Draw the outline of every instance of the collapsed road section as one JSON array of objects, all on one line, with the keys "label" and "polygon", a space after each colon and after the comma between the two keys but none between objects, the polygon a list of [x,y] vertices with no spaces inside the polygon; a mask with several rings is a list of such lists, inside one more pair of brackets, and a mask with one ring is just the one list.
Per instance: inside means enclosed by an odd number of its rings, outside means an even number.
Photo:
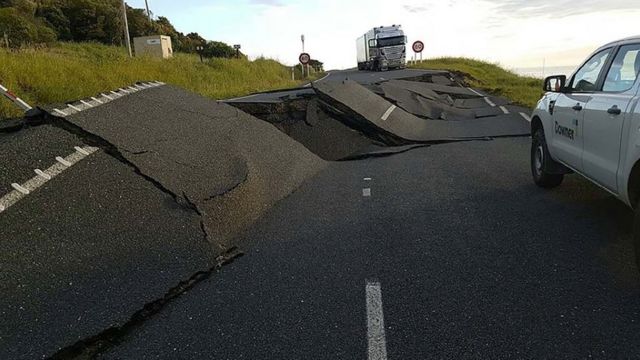
[{"label": "collapsed road section", "polygon": [[[326,163],[272,126],[234,108],[171,86],[149,86],[138,91],[119,91],[107,101],[99,97],[45,107],[43,116],[28,120],[25,125],[0,134],[0,156],[8,161],[2,164],[0,198],[29,184],[34,177],[50,176],[0,213],[0,228],[4,229],[0,243],[0,314],[0,359],[42,358],[54,355],[61,358],[110,339],[142,320],[149,312],[188,288],[193,283],[220,266],[219,256],[233,250],[232,239],[277,202],[292,192],[304,181],[325,167]],[[96,152],[71,166],[64,157],[88,146]],[[46,170],[56,163],[66,169],[54,177]]]},{"label": "collapsed road section", "polygon": [[387,80],[365,85],[346,79],[339,81],[322,81],[313,83],[313,87],[230,101],[229,104],[272,124],[325,160],[340,160],[391,154],[413,145],[509,136],[529,136],[530,124],[519,113],[529,111],[511,104],[507,99],[493,96],[486,96],[465,86],[456,75],[447,72],[433,73],[411,78]]}]

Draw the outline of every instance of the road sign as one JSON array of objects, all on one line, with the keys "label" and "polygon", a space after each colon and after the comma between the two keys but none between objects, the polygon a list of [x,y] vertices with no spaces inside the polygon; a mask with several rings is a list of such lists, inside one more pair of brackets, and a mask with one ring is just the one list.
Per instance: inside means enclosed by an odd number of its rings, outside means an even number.
[{"label": "road sign", "polygon": [[414,52],[419,53],[421,53],[424,49],[424,43],[421,41],[415,41],[412,46]]},{"label": "road sign", "polygon": [[237,50],[241,49],[241,45],[237,44],[232,46],[234,47],[233,48]]},{"label": "road sign", "polygon": [[307,53],[303,53],[299,56],[299,60],[301,64],[306,65],[310,62],[311,58],[309,54]]}]

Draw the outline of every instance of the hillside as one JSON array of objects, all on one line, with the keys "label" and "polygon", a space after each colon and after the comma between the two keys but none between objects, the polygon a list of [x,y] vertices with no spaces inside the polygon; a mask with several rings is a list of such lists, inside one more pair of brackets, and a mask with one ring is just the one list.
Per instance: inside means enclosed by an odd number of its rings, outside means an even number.
[{"label": "hillside", "polygon": [[417,64],[411,65],[412,68],[446,70],[463,73],[471,86],[484,89],[494,94],[506,97],[518,104],[530,108],[534,108],[542,93],[542,80],[537,78],[520,76],[497,65],[483,61],[465,58],[438,58],[426,60]]},{"label": "hillside", "polygon": [[[301,85],[302,81],[291,81],[291,69],[273,60],[259,59],[252,61],[241,59],[214,58],[202,63],[197,55],[176,53],[174,58],[169,60],[161,60],[146,58],[128,58],[125,48],[91,43],[62,43],[45,49],[12,51],[0,50],[0,83],[6,86],[32,105],[39,105],[67,101],[94,95],[100,92],[111,90],[142,80],[156,80],[174,84],[205,96],[217,99],[234,97],[256,92]],[[8,101],[1,99],[0,104],[0,119],[19,116],[20,112]],[[300,79],[300,74],[296,73],[296,79]]]}]

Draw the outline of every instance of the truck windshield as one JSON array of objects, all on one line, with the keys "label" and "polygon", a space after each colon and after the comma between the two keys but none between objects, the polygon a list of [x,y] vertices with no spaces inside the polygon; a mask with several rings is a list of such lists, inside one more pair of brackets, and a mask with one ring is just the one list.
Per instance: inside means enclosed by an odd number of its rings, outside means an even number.
[{"label": "truck windshield", "polygon": [[378,47],[383,47],[400,45],[404,45],[405,43],[405,37],[403,36],[396,36],[398,37],[381,38],[377,39],[378,45]]}]

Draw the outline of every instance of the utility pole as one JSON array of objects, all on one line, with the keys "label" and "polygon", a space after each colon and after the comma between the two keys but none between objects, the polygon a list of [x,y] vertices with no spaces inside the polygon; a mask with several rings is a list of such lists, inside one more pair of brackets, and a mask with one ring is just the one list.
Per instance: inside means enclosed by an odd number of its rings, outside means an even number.
[{"label": "utility pole", "polygon": [[148,0],[145,0],[146,11],[148,16],[149,22],[152,22],[151,14],[149,9]]},{"label": "utility pole", "polygon": [[125,39],[129,56],[129,57],[133,57],[130,38],[128,22],[127,15],[127,6],[125,2],[125,0],[122,0],[123,18],[124,23],[125,27],[124,32],[125,30]]},{"label": "utility pole", "polygon": [[[305,35],[303,34],[301,35],[302,49],[302,53],[305,53]],[[301,64],[301,70],[303,79],[305,75],[305,68],[304,64]]]}]

